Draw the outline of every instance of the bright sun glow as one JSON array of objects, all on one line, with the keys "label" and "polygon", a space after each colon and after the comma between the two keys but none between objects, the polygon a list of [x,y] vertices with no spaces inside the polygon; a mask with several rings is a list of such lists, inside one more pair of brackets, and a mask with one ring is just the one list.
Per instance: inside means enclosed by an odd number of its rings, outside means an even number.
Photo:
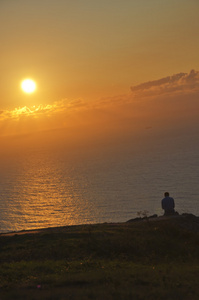
[{"label": "bright sun glow", "polygon": [[26,93],[33,93],[36,89],[36,83],[31,79],[26,79],[22,81],[21,86],[22,90]]}]

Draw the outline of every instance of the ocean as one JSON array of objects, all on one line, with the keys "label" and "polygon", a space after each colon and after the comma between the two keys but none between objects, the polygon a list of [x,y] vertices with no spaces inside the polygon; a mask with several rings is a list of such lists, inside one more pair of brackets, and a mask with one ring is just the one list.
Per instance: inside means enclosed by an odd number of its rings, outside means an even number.
[{"label": "ocean", "polygon": [[151,135],[146,133],[144,137],[124,140],[85,145],[81,147],[70,148],[65,145],[57,147],[31,147],[25,151],[11,151],[11,153],[1,152],[0,161],[1,166],[0,173],[0,232],[16,231],[68,225],[88,224],[108,222],[124,222],[138,216],[139,212],[147,211],[148,215],[162,215],[161,200],[165,191],[169,191],[171,196],[175,198],[176,210],[180,213],[192,213],[199,216],[199,208],[198,204],[199,196],[198,184],[199,172],[199,142],[196,134],[174,135]]}]

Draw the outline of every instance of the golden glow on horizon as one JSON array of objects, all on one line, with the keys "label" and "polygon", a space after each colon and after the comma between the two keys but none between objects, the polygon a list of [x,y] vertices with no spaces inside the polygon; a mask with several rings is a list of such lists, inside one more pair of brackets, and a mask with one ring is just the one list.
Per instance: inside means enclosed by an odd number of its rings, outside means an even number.
[{"label": "golden glow on horizon", "polygon": [[35,81],[34,81],[31,79],[26,79],[22,81],[21,86],[22,90],[26,93],[30,94],[34,92],[35,92],[36,88],[36,84]]}]

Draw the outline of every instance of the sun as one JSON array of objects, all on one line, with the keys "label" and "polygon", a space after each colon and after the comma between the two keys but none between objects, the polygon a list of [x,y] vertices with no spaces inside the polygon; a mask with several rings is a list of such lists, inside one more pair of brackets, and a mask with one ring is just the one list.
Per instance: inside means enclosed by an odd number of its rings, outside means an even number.
[{"label": "sun", "polygon": [[36,84],[34,80],[30,79],[26,79],[22,81],[21,86],[21,87],[24,92],[29,94],[35,92],[36,88]]}]

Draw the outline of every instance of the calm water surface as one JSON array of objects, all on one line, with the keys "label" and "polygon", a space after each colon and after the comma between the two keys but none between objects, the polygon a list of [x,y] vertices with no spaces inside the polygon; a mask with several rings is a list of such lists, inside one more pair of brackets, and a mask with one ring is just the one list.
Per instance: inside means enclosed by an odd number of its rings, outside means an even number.
[{"label": "calm water surface", "polygon": [[14,231],[37,228],[78,224],[106,222],[122,222],[137,216],[137,212],[146,210],[151,214],[162,215],[162,210],[160,206],[160,202],[164,192],[168,190],[175,199],[176,203],[176,208],[180,213],[187,212],[199,215],[198,201],[199,197],[198,183],[199,173],[199,157],[197,140],[194,136],[184,139],[176,137],[164,139],[151,143],[128,143],[121,145],[112,145],[87,149],[77,149],[73,151],[62,148],[54,150],[42,148],[31,149],[25,154],[1,155],[0,186],[0,232]]}]

